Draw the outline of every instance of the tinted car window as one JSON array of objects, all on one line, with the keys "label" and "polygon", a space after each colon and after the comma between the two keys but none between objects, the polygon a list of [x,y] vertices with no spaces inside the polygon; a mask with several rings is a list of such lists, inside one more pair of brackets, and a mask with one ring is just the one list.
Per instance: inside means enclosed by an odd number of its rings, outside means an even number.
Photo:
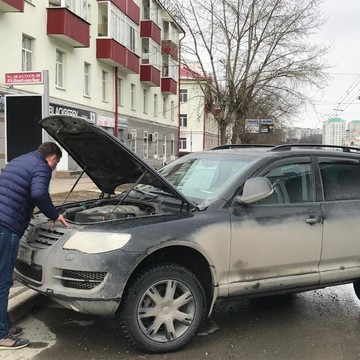
[{"label": "tinted car window", "polygon": [[360,167],[358,164],[329,162],[329,163],[319,163],[324,192],[325,201],[347,200],[356,199],[360,199],[360,188],[359,184],[360,174]]},{"label": "tinted car window", "polygon": [[308,202],[313,201],[313,193],[311,187],[311,168],[310,164],[302,163],[288,164],[280,166],[272,170],[265,175],[274,186],[274,193],[269,197],[257,203],[266,204],[275,204],[298,203]]}]

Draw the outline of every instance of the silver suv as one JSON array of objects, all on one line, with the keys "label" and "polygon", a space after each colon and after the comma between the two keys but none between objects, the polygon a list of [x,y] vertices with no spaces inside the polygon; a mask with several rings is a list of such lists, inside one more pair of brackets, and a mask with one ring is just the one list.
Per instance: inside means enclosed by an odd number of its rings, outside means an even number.
[{"label": "silver suv", "polygon": [[360,155],[356,149],[346,147],[285,145],[272,147],[223,146],[212,150],[189,154],[169,164],[159,171],[152,168],[126,146],[107,132],[83,119],[66,116],[53,116],[41,120],[40,124],[71,156],[99,188],[99,198],[61,205],[61,210],[71,226],[51,228],[49,220],[39,213],[34,217],[21,241],[16,267],[16,277],[23,283],[55,300],[67,308],[86,313],[117,317],[135,344],[145,352],[167,352],[179,349],[194,337],[205,318],[209,316],[216,301],[232,296],[254,296],[303,291],[354,282],[355,290],[359,296],[360,262]]}]

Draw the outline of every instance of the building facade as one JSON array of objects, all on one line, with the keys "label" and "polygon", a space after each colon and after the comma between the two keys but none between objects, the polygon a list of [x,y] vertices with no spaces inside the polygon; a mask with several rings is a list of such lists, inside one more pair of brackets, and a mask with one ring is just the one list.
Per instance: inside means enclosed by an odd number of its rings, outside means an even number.
[{"label": "building facade", "polygon": [[332,145],[345,146],[346,140],[346,121],[340,118],[331,118],[329,119],[323,123],[323,131],[322,142],[323,144]]},{"label": "building facade", "polygon": [[[47,0],[43,1],[25,0],[0,0],[0,41],[1,45],[0,70],[0,169],[5,165],[7,141],[14,141],[6,137],[6,100],[7,96],[42,94],[44,106],[43,116],[54,114],[72,114],[84,117],[112,133],[152,165],[159,167],[164,163],[175,159],[178,154],[179,74],[179,45],[184,32],[172,15],[159,0]],[[58,170],[68,171],[76,169],[76,165],[66,154],[58,166]],[[26,79],[42,73],[45,81],[39,84]]]},{"label": "building facade", "polygon": [[186,67],[180,67],[180,108],[179,123],[180,127],[179,146],[179,155],[183,155],[192,152],[200,151],[212,148],[218,145],[220,140],[218,124],[214,116],[211,112],[207,111],[204,93],[201,86],[205,84],[208,80],[203,77],[198,73]]},{"label": "building facade", "polygon": [[353,120],[348,123],[348,131],[350,134],[359,135],[360,135],[360,120]]}]

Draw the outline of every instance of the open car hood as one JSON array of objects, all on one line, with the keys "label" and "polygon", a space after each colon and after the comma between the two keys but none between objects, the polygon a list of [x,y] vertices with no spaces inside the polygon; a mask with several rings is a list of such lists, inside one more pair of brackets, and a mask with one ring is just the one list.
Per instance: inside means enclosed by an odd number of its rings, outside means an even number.
[{"label": "open car hood", "polygon": [[141,179],[140,183],[153,186],[165,191],[169,192],[188,205],[192,207],[196,207],[195,203],[188,199],[182,194],[169,182],[128,147],[112,135],[98,126],[91,124],[82,118],[64,115],[48,116],[39,121],[40,126],[55,140],[62,146],[98,187],[103,192],[109,194],[114,194],[116,187],[123,184],[130,183],[135,183]]}]

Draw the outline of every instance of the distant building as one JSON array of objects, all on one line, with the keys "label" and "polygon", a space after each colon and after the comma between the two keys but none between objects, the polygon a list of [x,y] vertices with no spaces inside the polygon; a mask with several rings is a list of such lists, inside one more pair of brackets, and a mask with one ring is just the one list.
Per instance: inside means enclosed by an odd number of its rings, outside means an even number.
[{"label": "distant building", "polygon": [[321,135],[322,133],[322,129],[318,128],[315,129],[313,128],[290,127],[286,127],[288,128],[284,128],[285,140],[285,141],[289,141],[299,140],[302,138],[307,137],[313,135]]},{"label": "distant building", "polygon": [[351,134],[355,134],[360,135],[360,120],[353,120],[348,123],[348,132]]},{"label": "distant building", "polygon": [[346,121],[340,118],[331,118],[329,119],[323,123],[323,133],[322,142],[323,144],[332,145],[345,146],[346,134]]},{"label": "distant building", "polygon": [[206,85],[209,79],[187,67],[184,67],[180,69],[180,108],[179,123],[180,127],[179,146],[179,155],[211,148],[219,145],[219,131],[217,122],[213,114],[207,110],[204,93],[200,85]]},{"label": "distant building", "polygon": [[356,147],[360,147],[360,136],[354,136],[348,135],[350,136],[347,136],[345,144],[347,145],[345,146]]}]

